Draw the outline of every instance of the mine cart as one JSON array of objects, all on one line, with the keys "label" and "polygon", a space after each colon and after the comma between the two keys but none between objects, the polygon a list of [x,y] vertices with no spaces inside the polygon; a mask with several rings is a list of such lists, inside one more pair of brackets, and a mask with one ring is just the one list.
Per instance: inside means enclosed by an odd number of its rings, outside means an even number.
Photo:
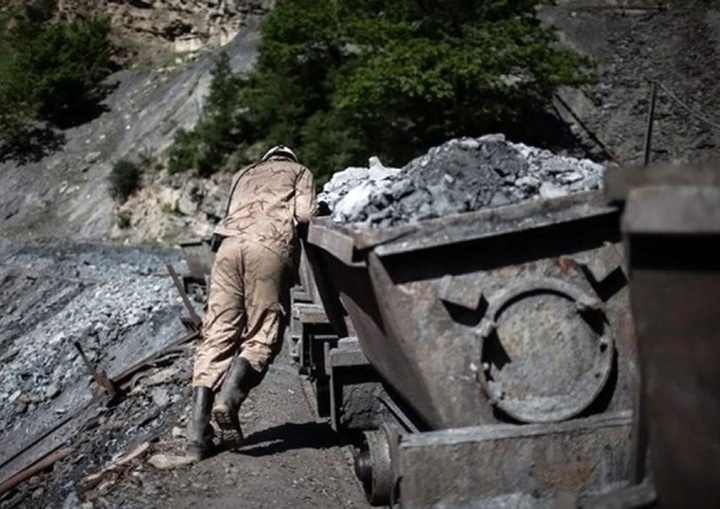
[{"label": "mine cart", "polygon": [[[350,414],[381,416],[366,419],[367,426],[383,424],[365,433],[365,446],[356,459],[356,470],[373,505],[397,504],[401,507],[551,507],[566,494],[602,493],[627,484],[631,474],[632,411],[638,375],[617,209],[605,205],[602,195],[586,193],[422,221],[414,224],[378,229],[339,225],[324,217],[312,221],[305,248],[314,288],[307,300],[328,326],[324,334],[308,334],[299,350],[312,352],[308,370],[325,373],[328,402],[323,410],[337,423]],[[342,376],[350,368],[355,376]]]},{"label": "mine cart", "polygon": [[609,170],[605,180],[608,200],[621,206],[624,242],[627,247],[632,310],[636,325],[642,386],[635,451],[637,468],[632,474],[637,485],[599,497],[579,501],[582,507],[600,507],[715,508],[720,506],[720,360],[720,200],[720,165],[661,167]]}]

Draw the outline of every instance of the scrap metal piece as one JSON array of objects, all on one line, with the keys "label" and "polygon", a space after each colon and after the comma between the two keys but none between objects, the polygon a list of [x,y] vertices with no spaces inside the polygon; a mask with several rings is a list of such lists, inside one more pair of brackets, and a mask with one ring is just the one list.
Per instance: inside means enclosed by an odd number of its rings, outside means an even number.
[{"label": "scrap metal piece", "polygon": [[80,355],[84,363],[90,374],[97,384],[109,397],[111,401],[117,397],[118,393],[117,387],[107,375],[106,371],[102,367],[94,365],[88,358],[83,350],[81,344],[77,341],[72,342]]},{"label": "scrap metal piece", "polygon": [[200,336],[200,332],[196,331],[187,334],[174,341],[162,349],[147,356],[113,377],[113,382],[123,393],[132,388],[137,375],[143,371],[153,367],[166,358],[176,356],[175,350],[187,343],[196,339]]},{"label": "scrap metal piece", "polygon": [[167,264],[166,267],[180,295],[189,317],[191,323],[197,331],[202,327],[202,320],[196,312],[175,269],[171,264]]}]

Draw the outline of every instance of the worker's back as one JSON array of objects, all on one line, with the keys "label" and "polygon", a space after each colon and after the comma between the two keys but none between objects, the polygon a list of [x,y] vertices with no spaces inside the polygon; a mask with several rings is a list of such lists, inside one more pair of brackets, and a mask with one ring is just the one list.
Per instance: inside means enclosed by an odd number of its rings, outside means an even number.
[{"label": "worker's back", "polygon": [[270,159],[244,168],[235,174],[227,215],[216,231],[221,235],[239,238],[264,245],[283,257],[289,256],[295,235],[295,224],[299,222],[308,222],[316,210],[313,179],[308,169],[301,165],[286,159]]}]

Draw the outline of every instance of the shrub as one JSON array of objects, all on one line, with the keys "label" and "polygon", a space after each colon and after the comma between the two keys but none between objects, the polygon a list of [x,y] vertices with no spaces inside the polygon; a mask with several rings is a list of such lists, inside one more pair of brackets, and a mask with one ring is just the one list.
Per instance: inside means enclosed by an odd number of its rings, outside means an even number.
[{"label": "shrub", "polygon": [[120,159],[114,164],[109,177],[109,193],[111,197],[119,203],[124,203],[136,190],[140,188],[142,176],[142,170],[139,164],[133,161],[126,159]]},{"label": "shrub", "polygon": [[127,210],[120,210],[117,215],[116,222],[118,228],[123,229],[128,229],[131,225],[132,215],[131,211]]},{"label": "shrub", "polygon": [[113,69],[111,61],[110,24],[108,19],[94,18],[79,22],[61,21],[51,21],[49,17],[51,10],[47,1],[36,1],[28,6],[23,14],[18,14],[8,34],[1,41],[4,47],[0,56],[0,139],[14,139],[22,129],[34,120],[47,120],[60,125],[71,125],[90,110],[97,109],[99,84]]}]

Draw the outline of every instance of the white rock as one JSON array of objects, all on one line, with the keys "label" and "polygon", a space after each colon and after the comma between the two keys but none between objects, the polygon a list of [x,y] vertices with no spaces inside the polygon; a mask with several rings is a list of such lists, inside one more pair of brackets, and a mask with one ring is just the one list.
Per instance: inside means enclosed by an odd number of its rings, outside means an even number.
[{"label": "white rock", "polygon": [[161,454],[156,454],[148,459],[148,463],[160,470],[164,470],[176,468],[188,465],[193,463],[192,459],[186,456],[181,456]]},{"label": "white rock", "polygon": [[570,193],[561,187],[555,185],[549,182],[543,182],[540,187],[539,192],[540,197],[544,199],[549,199],[556,198],[568,195]]}]

